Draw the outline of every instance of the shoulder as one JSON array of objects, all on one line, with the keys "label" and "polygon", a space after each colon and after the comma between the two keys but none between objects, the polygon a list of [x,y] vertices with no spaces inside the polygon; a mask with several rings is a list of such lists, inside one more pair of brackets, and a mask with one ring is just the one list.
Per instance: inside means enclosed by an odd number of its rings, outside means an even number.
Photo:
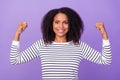
[{"label": "shoulder", "polygon": [[87,42],[80,40],[79,42],[79,46],[82,47],[88,46],[90,44],[87,44]]},{"label": "shoulder", "polygon": [[38,45],[39,46],[44,46],[45,44],[43,39],[38,39],[40,40],[36,40],[34,44]]}]

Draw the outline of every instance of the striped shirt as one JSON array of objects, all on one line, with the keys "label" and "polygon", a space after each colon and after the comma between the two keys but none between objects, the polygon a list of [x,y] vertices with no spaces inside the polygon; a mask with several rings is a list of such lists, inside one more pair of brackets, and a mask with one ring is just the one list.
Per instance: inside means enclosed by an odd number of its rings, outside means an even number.
[{"label": "striped shirt", "polygon": [[74,45],[72,41],[70,42],[61,43],[53,42],[52,44],[46,45],[45,44],[43,40],[42,39],[37,41],[29,47],[24,51],[20,51],[20,46],[19,41],[13,41],[11,46],[10,59],[11,64],[19,64],[30,61],[31,60],[35,58],[40,57],[41,61],[42,71],[42,80],[78,80],[78,71],[79,63],[80,63],[82,59],[86,59],[92,62],[99,64],[105,64],[109,65],[111,62],[111,50],[109,40],[103,40],[102,51],[100,52],[92,48],[86,43],[81,41],[79,45]]}]

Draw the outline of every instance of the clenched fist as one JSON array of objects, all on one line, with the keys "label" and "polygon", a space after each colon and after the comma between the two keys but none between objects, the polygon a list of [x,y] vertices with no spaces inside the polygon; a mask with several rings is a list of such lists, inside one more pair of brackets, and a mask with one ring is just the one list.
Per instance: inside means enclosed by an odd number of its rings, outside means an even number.
[{"label": "clenched fist", "polygon": [[102,35],[103,39],[107,40],[108,38],[108,36],[104,26],[104,23],[102,22],[96,22],[96,26],[95,24],[96,27]]},{"label": "clenched fist", "polygon": [[21,22],[18,24],[17,33],[20,34],[27,28],[28,24],[25,22]]},{"label": "clenched fist", "polygon": [[28,24],[25,22],[20,22],[18,25],[14,38],[15,41],[19,41],[20,36],[23,31],[27,28]]}]

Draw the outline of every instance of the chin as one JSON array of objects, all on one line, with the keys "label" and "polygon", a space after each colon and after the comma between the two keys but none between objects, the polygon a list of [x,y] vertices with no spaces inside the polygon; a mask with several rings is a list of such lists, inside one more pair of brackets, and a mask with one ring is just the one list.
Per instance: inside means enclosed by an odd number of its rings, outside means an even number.
[{"label": "chin", "polygon": [[55,36],[61,37],[65,37],[67,35],[65,34],[58,34]]}]

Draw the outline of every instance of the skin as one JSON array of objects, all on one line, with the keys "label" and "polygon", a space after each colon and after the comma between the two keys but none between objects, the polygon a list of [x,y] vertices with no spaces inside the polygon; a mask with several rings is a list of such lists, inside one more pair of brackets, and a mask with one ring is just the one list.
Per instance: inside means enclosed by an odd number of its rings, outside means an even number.
[{"label": "skin", "polygon": [[101,34],[103,39],[106,40],[108,40],[108,35],[106,30],[104,26],[104,23],[102,22],[96,22],[96,24],[95,25],[98,30]]},{"label": "skin", "polygon": [[[61,42],[59,43],[66,42],[66,35],[69,29],[69,25],[67,16],[66,15],[62,13],[58,13],[54,18],[53,25],[53,30],[55,33],[56,34],[54,42],[55,41],[56,42]],[[25,22],[20,22],[18,25],[16,32],[14,36],[14,40],[17,41],[21,40],[20,39],[20,36],[25,29],[27,28],[28,24]],[[104,23],[102,22],[96,22],[96,24],[95,25],[98,30],[101,34],[103,39],[106,40],[108,40],[108,36],[106,30],[104,26]]]},{"label": "skin", "polygon": [[14,36],[14,40],[17,41],[21,40],[20,39],[20,36],[22,33],[28,26],[27,22],[20,22],[18,25],[16,32]]},{"label": "skin", "polygon": [[58,13],[54,18],[53,23],[53,31],[54,31],[56,35],[55,36],[55,40],[53,41],[58,42],[66,42],[66,35],[69,29],[69,25],[67,16],[66,15],[62,13]]}]

